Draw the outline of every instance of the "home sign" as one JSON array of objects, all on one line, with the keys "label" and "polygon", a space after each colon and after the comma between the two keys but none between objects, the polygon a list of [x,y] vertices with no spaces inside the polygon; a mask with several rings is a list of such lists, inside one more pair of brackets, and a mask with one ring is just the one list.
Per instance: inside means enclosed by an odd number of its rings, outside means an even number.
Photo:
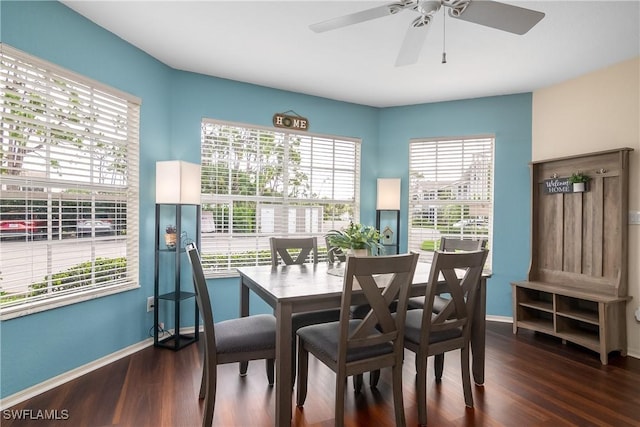
[{"label": "home sign", "polygon": [[572,184],[569,180],[569,178],[553,178],[544,180],[543,185],[543,190],[544,194],[570,193],[573,192],[573,188]]},{"label": "home sign", "polygon": [[276,113],[273,117],[273,124],[275,127],[306,131],[309,127],[309,123],[308,119],[301,116],[296,116],[288,115],[281,113]]}]

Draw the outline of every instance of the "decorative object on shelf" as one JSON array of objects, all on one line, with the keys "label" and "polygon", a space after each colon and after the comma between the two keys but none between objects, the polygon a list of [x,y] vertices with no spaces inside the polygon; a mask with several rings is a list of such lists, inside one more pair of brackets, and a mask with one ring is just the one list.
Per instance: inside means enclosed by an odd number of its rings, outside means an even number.
[{"label": "decorative object on shelf", "polygon": [[351,222],[348,227],[342,230],[330,230],[326,236],[330,245],[344,250],[349,254],[356,256],[360,256],[374,254],[381,250],[382,246],[380,242],[380,233],[375,227],[362,225]]},{"label": "decorative object on shelf", "polygon": [[580,171],[573,173],[569,178],[569,182],[573,183],[573,192],[582,192],[586,191],[586,184],[592,179],[587,175]]},{"label": "decorative object on shelf", "polygon": [[194,240],[189,237],[187,232],[185,231],[183,231],[180,236],[180,247],[184,249],[186,249],[189,244],[194,243]]},{"label": "decorative object on shelf", "polygon": [[175,249],[176,245],[177,238],[176,231],[176,227],[173,225],[168,225],[165,229],[165,243],[168,249]]},{"label": "decorative object on shelf", "polygon": [[399,234],[400,214],[401,192],[401,178],[378,178],[377,183],[376,223],[377,228],[382,230],[382,244],[383,248],[381,252],[383,255],[399,254]]},{"label": "decorative object on shelf", "polygon": [[394,233],[392,229],[387,225],[382,232],[382,244],[389,245],[389,244],[393,244],[393,237]]}]

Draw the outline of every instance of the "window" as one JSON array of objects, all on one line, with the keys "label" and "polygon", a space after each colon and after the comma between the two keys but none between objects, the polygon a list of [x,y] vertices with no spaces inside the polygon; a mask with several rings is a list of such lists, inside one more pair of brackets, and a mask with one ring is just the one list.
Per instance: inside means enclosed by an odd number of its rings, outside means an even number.
[{"label": "window", "polygon": [[202,187],[202,261],[208,275],[231,274],[236,266],[270,264],[269,236],[318,236],[318,248],[325,248],[324,235],[328,230],[343,227],[359,218],[360,144],[359,140],[278,131],[273,129],[251,127],[205,119],[202,123],[201,137]]},{"label": "window", "polygon": [[[410,171],[409,220],[411,224],[409,234],[409,248],[430,251],[438,248],[440,237],[488,239],[488,247],[491,247],[493,208],[493,157],[494,137],[476,137],[460,139],[427,139],[410,141]],[[490,258],[486,266],[490,268]]]},{"label": "window", "polygon": [[133,97],[16,50],[0,43],[0,99],[2,140],[0,147],[0,311],[2,320],[88,299],[138,286],[138,134],[140,101]]}]

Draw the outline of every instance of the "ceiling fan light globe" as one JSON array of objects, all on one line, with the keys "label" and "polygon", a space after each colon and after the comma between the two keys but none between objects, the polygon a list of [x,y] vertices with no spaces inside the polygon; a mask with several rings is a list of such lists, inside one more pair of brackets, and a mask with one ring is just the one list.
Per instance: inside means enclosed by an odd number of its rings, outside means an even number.
[{"label": "ceiling fan light globe", "polygon": [[440,9],[441,5],[441,0],[422,0],[418,2],[416,9],[423,15],[432,15]]}]

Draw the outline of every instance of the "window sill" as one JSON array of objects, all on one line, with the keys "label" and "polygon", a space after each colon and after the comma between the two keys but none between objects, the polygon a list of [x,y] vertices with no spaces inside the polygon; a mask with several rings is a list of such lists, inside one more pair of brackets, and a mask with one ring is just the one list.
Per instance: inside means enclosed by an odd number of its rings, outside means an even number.
[{"label": "window sill", "polygon": [[62,307],[81,302],[140,288],[138,283],[123,284],[108,287],[104,287],[70,295],[66,295],[59,297],[55,297],[44,300],[31,302],[16,306],[0,309],[0,320],[3,321],[38,313],[44,311]]}]

